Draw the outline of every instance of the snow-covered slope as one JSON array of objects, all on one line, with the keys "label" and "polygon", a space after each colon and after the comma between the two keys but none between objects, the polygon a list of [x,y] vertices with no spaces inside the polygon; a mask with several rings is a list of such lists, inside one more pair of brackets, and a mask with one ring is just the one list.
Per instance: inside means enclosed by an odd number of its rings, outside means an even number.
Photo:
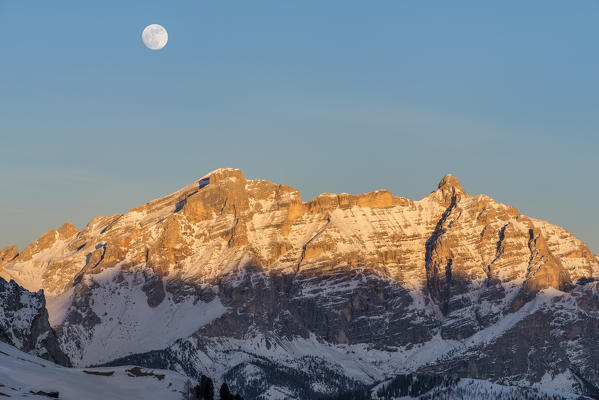
[{"label": "snow-covered slope", "polygon": [[[119,275],[115,278],[112,270],[105,270],[93,277],[96,287],[83,297],[79,296],[74,298],[72,303],[64,303],[64,298],[56,297],[49,298],[48,308],[61,336],[62,346],[68,354],[79,355],[75,359],[78,365],[88,365],[104,363],[124,355],[166,348],[180,338],[188,337],[204,326],[225,313],[226,309],[221,303],[219,298],[215,297],[209,301],[202,301],[191,295],[178,298],[169,292],[159,304],[153,307],[148,305],[146,295],[143,290],[144,276],[136,273]],[[93,323],[100,319],[102,323]],[[85,320],[90,315],[90,321]],[[72,296],[71,291],[66,294]]]},{"label": "snow-covered slope", "polygon": [[38,398],[35,394],[39,394],[39,398],[45,398],[50,394],[64,400],[127,400],[140,399],[181,400],[185,381],[189,378],[172,371],[152,370],[137,367],[99,368],[65,368],[37,357],[22,352],[12,346],[0,342],[0,397],[8,397],[12,399],[29,398]]},{"label": "snow-covered slope", "polygon": [[584,391],[576,374],[595,385],[599,383],[599,324],[597,286],[599,263],[584,243],[560,227],[529,217],[486,196],[468,194],[454,176],[445,176],[431,194],[415,202],[383,190],[357,195],[327,193],[304,203],[297,189],[260,180],[247,180],[239,170],[220,168],[177,192],[118,215],[94,218],[81,232],[68,223],[45,234],[15,257],[14,248],[4,249],[0,275],[16,280],[28,289],[45,291],[51,321],[59,336],[61,345],[77,366],[118,362],[177,368],[196,378],[203,372],[218,379],[224,376],[238,381],[237,392],[250,383],[265,393],[290,393],[303,399],[361,384],[370,384],[400,372],[456,373],[465,377],[488,379],[509,384],[533,385],[544,382],[560,390]]}]

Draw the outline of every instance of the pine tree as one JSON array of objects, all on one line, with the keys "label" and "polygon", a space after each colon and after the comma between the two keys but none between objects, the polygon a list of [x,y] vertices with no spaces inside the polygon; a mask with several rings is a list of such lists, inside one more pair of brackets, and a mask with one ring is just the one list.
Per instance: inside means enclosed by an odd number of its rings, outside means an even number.
[{"label": "pine tree", "polygon": [[204,375],[202,375],[200,380],[200,384],[196,388],[195,392],[197,400],[214,400],[214,385],[212,379],[211,379]]},{"label": "pine tree", "polygon": [[233,400],[233,396],[231,394],[227,384],[225,383],[224,382],[221,386],[219,393],[220,395],[220,400]]}]

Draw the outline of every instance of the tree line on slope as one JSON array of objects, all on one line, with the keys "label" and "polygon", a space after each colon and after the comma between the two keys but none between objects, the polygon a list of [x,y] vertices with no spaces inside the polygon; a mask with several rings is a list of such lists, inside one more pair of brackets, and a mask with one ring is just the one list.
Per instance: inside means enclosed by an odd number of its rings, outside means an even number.
[{"label": "tree line on slope", "polygon": [[[415,374],[397,376],[376,389],[372,387],[368,389],[352,391],[322,398],[321,400],[390,400],[407,397],[423,400],[462,400],[483,399],[512,400],[563,400],[571,398],[570,396],[563,396],[559,394],[544,393],[534,388],[515,387],[497,388],[498,389],[473,386],[459,386],[460,378],[446,376]],[[588,399],[580,395],[579,399]]]},{"label": "tree line on slope", "polygon": [[[185,381],[184,393],[183,400],[215,400],[214,384],[211,378],[204,375],[202,375],[198,385],[193,386],[190,380]],[[228,386],[224,381],[219,390],[219,400],[245,400],[241,395],[231,393]]]}]

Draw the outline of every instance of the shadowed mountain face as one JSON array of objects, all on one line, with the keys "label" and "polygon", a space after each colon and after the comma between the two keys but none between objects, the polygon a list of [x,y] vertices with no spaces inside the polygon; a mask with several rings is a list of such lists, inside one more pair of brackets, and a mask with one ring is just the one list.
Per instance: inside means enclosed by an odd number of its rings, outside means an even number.
[{"label": "shadowed mountain face", "polygon": [[24,351],[64,366],[70,366],[69,359],[61,350],[54,332],[49,325],[47,311],[45,307],[45,299],[42,292],[32,293],[21,287],[14,281],[7,282],[0,276],[0,341],[7,343]]},{"label": "shadowed mountain face", "polygon": [[260,180],[246,180],[239,169],[219,169],[171,195],[150,202],[121,215],[94,218],[81,232],[68,223],[55,231],[51,230],[16,256],[16,250],[4,249],[0,275],[14,279],[30,290],[45,289],[51,322],[57,329],[62,347],[76,365],[128,362],[182,370],[191,375],[225,376],[237,392],[249,381],[259,382],[267,399],[278,393],[304,398],[379,381],[400,372],[450,373],[472,378],[488,378],[501,383],[550,387],[583,393],[586,383],[599,384],[599,339],[598,258],[592,255],[586,245],[562,228],[526,216],[483,195],[469,196],[455,177],[447,175],[430,195],[416,202],[382,190],[360,195],[325,194],[303,203],[297,189]]}]

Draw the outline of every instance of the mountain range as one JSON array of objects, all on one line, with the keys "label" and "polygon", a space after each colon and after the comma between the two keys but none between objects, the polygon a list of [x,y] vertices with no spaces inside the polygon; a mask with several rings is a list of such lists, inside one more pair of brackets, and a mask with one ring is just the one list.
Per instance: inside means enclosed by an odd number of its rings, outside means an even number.
[{"label": "mountain range", "polygon": [[[0,289],[4,310],[0,310],[0,339],[26,352],[66,366],[116,368],[126,365],[172,370],[196,380],[205,374],[243,394],[246,399],[314,399],[342,393],[376,390],[400,376],[431,376],[504,387],[536,389],[589,396],[599,395],[599,257],[567,230],[519,212],[484,195],[469,195],[455,176],[446,175],[431,194],[416,201],[381,190],[358,195],[325,193],[305,203],[296,189],[262,180],[249,180],[237,169],[217,169],[174,193],[119,214],[94,218],[80,231],[71,222],[51,230],[19,252],[13,245],[0,251],[0,275],[8,281]],[[28,316],[19,333],[15,328],[18,313]],[[33,320],[46,321],[30,328]]]}]

